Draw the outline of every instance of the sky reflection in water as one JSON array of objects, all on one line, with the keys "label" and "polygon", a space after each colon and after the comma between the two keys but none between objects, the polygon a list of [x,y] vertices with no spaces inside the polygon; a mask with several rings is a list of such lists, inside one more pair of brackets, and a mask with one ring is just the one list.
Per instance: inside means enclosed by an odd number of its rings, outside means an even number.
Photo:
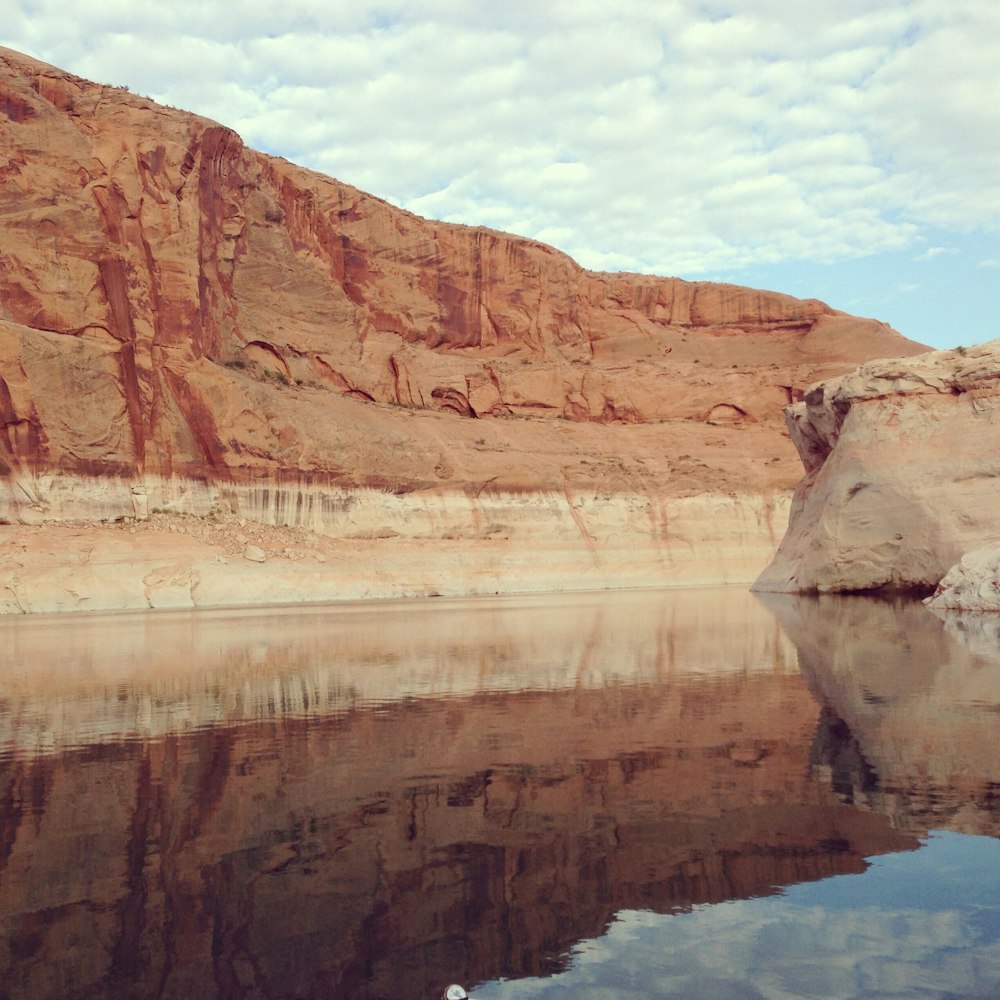
[{"label": "sky reflection in water", "polygon": [[639,911],[621,912],[603,938],[579,944],[573,951],[569,969],[555,978],[485,984],[473,993],[476,998],[575,997],[749,998],[778,997],[854,998],[897,997],[990,997],[1000,993],[1000,842],[993,838],[937,831],[918,852],[877,857],[864,875],[847,875],[788,887],[780,897],[758,898],[697,907],[689,914],[665,916]]},{"label": "sky reflection in water", "polygon": [[465,982],[474,997],[967,997],[1000,995],[998,810],[1000,643],[987,621],[935,618],[918,603],[764,597],[727,590],[75,619],[0,622],[0,647],[9,651],[0,682],[0,974],[9,997],[435,997],[448,981]]}]

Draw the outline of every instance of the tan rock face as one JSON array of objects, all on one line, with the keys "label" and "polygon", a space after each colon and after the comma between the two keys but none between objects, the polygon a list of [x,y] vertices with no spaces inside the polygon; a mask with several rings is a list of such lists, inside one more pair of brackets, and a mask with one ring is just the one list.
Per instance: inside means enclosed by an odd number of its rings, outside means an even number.
[{"label": "tan rock face", "polygon": [[818,302],[744,288],[636,275],[589,273],[549,246],[501,233],[422,220],[339,182],[246,148],[234,132],[213,122],[77,78],[8,50],[0,51],[0,332],[0,522],[141,516],[132,498],[146,496],[146,510],[198,511],[198,482],[214,504],[240,505],[236,484],[295,509],[304,491],[375,489],[399,495],[434,489],[463,497],[496,490],[519,493],[544,510],[540,495],[625,496],[650,504],[699,494],[790,493],[797,469],[779,413],[811,383],[869,358],[922,351],[880,322],[849,317]]},{"label": "tan rock face", "polygon": [[1000,546],[987,546],[967,552],[959,562],[948,571],[940,582],[935,593],[925,601],[933,609],[948,609],[978,612],[1000,612]]},{"label": "tan rock face", "polygon": [[868,362],[849,375],[810,388],[802,402],[786,409],[787,422],[807,472],[793,499],[789,529],[773,561],[754,586],[761,591],[851,591],[934,587],[962,554],[977,547],[1000,544],[1000,507],[996,503],[997,431],[1000,421],[1000,340],[973,348],[934,352],[900,361]]},{"label": "tan rock face", "polygon": [[244,492],[242,505],[259,513],[242,528],[232,515],[211,510],[205,518],[154,513],[146,523],[107,525],[42,524],[0,527],[0,613],[199,607],[412,597],[749,583],[769,558],[787,522],[787,498],[769,501],[757,495],[703,495],[652,502],[645,496],[582,497],[547,493],[469,497],[462,494],[423,492],[401,496],[361,489],[326,496],[301,494],[305,511],[321,521],[272,523],[278,507],[293,516],[298,508],[278,492],[275,505],[262,509]]}]

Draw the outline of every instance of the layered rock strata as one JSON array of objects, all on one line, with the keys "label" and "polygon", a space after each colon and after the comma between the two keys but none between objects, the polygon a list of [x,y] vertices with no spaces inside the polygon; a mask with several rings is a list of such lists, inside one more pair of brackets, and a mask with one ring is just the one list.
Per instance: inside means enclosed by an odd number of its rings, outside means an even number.
[{"label": "layered rock strata", "polygon": [[399,497],[374,491],[354,491],[347,496],[351,509],[322,533],[265,526],[229,515],[201,518],[152,514],[148,522],[101,528],[90,525],[17,526],[0,532],[0,613],[169,608],[400,597],[747,583],[772,554],[787,516],[787,498],[715,494],[657,500],[648,496],[596,496],[543,492],[473,497],[456,493],[424,493]]},{"label": "layered rock strata", "polygon": [[786,409],[788,427],[807,473],[795,492],[788,530],[774,559],[754,584],[758,590],[803,592],[933,588],[966,551],[1000,543],[1000,505],[996,504],[1000,464],[996,445],[1000,428],[1000,343],[999,339],[976,347],[934,352],[897,361],[872,361],[850,374],[811,387],[802,401]]},{"label": "layered rock strata", "polygon": [[[779,414],[810,383],[869,358],[921,351],[882,323],[848,316],[818,302],[728,285],[586,271],[550,246],[502,233],[423,220],[339,182],[247,148],[231,129],[115,88],[99,86],[8,50],[0,52],[0,516],[10,524],[142,519],[154,510],[196,516],[221,508],[241,519],[341,534],[329,507],[364,506],[372,496],[428,497],[414,506],[466,511],[469,498],[515,498],[531,524],[555,524],[592,554],[601,548],[576,513],[586,499],[660,511],[678,499],[709,494],[708,507],[746,493],[758,508],[791,491],[796,473]],[[747,580],[766,562],[773,524],[761,520],[761,530],[742,558]],[[396,536],[425,531],[408,523],[406,498],[385,525]],[[527,560],[539,540],[534,527],[506,539]],[[434,540],[468,530],[445,514],[434,519]],[[640,531],[616,536],[638,551],[648,543],[645,519]],[[552,497],[565,497],[563,516],[552,519]],[[74,544],[53,529],[53,549]],[[448,588],[447,573],[432,588]]]}]

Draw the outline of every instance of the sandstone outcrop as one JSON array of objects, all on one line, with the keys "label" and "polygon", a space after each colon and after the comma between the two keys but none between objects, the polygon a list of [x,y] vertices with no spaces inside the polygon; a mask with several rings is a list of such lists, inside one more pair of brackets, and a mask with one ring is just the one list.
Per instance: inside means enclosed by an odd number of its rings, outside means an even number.
[{"label": "sandstone outcrop", "polygon": [[[154,511],[201,516],[218,508],[245,519],[344,535],[342,512],[374,495],[430,497],[429,505],[448,510],[496,493],[536,512],[536,523],[553,523],[551,496],[566,499],[559,524],[596,552],[581,504],[606,497],[655,510],[686,496],[749,494],[766,504],[792,490],[796,470],[779,414],[809,384],[867,359],[922,351],[882,323],[850,317],[818,302],[739,287],[637,275],[591,273],[549,246],[503,233],[423,220],[342,183],[247,148],[231,129],[118,89],[96,85],[16,53],[0,52],[0,523],[141,520]],[[384,529],[406,535],[405,501]],[[528,551],[538,537],[514,533],[507,542]],[[768,524],[753,543],[760,552],[770,545]],[[453,526],[439,517],[432,533],[445,538]]]},{"label": "sandstone outcrop", "polygon": [[1000,343],[999,339],[973,348],[933,352],[896,361],[872,361],[850,374],[810,387],[803,400],[785,410],[789,428],[806,471],[792,502],[789,528],[771,564],[757,579],[756,589],[776,591],[859,591],[883,589],[932,589],[967,550],[1000,543],[1000,511],[996,491],[1000,465],[996,443],[1000,429]]},{"label": "sandstone outcrop", "polygon": [[1000,547],[989,546],[968,552],[943,577],[933,595],[925,601],[930,608],[980,612],[1000,612]]},{"label": "sandstone outcrop", "polygon": [[168,608],[568,590],[747,583],[770,557],[787,517],[787,498],[712,494],[654,501],[642,496],[570,497],[557,492],[472,498],[460,494],[392,496],[375,490],[348,494],[352,508],[331,534],[237,520],[227,512],[204,518],[156,513],[140,524],[17,525],[0,530],[0,613]]}]

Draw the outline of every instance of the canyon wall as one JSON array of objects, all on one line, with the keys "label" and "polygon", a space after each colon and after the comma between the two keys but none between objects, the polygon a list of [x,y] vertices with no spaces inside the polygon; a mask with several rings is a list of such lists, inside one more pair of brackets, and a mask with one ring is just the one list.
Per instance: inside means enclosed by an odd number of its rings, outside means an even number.
[{"label": "canyon wall", "polygon": [[974,347],[934,352],[897,361],[870,361],[852,373],[815,386],[787,412],[788,425],[806,471],[792,503],[789,529],[769,567],[761,574],[754,587],[774,591],[842,591],[931,589],[968,550],[1000,543],[1000,511],[995,498],[1000,465],[996,444],[1000,420],[1000,340]]},{"label": "canyon wall", "polygon": [[[143,519],[154,511],[183,518],[221,510],[240,521],[298,525],[340,538],[343,526],[323,505],[362,507],[381,495],[421,499],[379,503],[360,519],[389,533],[371,547],[391,550],[395,536],[443,539],[468,533],[466,496],[503,509],[506,545],[527,565],[544,523],[578,536],[592,556],[602,544],[577,515],[583,502],[672,513],[673,502],[705,495],[707,512],[750,498],[740,523],[780,507],[796,482],[796,466],[780,414],[808,385],[867,359],[922,351],[881,322],[848,316],[816,301],[734,286],[648,276],[589,272],[550,246],[509,234],[424,220],[333,179],[249,149],[225,126],[0,50],[0,532],[21,545],[2,525],[45,524],[55,550],[81,554],[59,524]],[[763,517],[759,532],[737,556],[741,581],[753,579],[773,548],[774,523]],[[635,585],[591,559],[583,584]],[[614,537],[639,552],[648,542],[645,515]],[[694,558],[727,565],[733,553],[704,551]],[[526,517],[513,517],[507,499],[515,496]],[[427,588],[449,589],[447,571]],[[430,533],[424,511],[438,510]],[[0,586],[17,589],[8,572]]]}]

